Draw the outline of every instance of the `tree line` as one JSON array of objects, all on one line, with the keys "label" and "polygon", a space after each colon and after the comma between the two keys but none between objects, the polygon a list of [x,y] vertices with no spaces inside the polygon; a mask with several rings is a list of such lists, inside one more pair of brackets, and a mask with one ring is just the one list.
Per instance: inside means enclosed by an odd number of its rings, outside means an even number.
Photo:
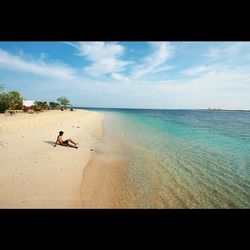
[{"label": "tree line", "polygon": [[[23,100],[24,100],[20,93],[18,91],[14,91],[4,92],[4,85],[0,83],[0,113],[4,113],[8,110],[12,110],[10,111],[14,112],[17,110],[22,110],[25,112],[29,110],[23,106]],[[57,98],[57,102],[52,102],[54,101],[48,102],[50,103],[39,101],[35,101],[34,107],[31,109],[35,111],[52,110],[67,110],[70,106],[70,102],[68,98],[64,96],[61,97]],[[71,111],[73,111],[72,105],[71,107]]]}]

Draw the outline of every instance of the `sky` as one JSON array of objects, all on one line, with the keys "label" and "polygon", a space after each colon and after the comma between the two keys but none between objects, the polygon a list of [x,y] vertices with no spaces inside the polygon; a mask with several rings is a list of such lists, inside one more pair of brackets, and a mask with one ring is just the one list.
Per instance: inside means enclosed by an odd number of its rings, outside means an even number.
[{"label": "sky", "polygon": [[20,92],[24,99],[40,101],[54,101],[61,96],[65,96],[69,98],[72,105],[80,107],[133,108],[180,109],[212,108],[235,109],[250,109],[250,42],[106,42],[66,42],[0,42],[0,83],[4,84],[5,91],[16,90]]}]

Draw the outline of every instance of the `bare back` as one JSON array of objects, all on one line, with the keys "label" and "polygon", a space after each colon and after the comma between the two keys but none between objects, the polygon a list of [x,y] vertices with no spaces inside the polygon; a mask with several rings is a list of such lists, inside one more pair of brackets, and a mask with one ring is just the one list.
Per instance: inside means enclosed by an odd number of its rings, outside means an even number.
[{"label": "bare back", "polygon": [[57,137],[57,141],[60,145],[61,144],[63,143],[63,139],[62,136],[58,135]]}]

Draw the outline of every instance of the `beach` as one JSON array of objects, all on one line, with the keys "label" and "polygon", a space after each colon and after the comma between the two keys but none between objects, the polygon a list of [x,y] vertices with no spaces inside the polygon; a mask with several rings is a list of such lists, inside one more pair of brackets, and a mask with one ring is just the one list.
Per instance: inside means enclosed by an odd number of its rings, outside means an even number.
[{"label": "beach", "polygon": [[[72,111],[48,111],[31,114],[25,113],[13,115],[0,114],[0,208],[7,208],[248,208],[250,203],[249,196],[250,185],[249,178],[249,149],[250,131],[248,126],[250,119],[248,112],[227,112],[221,113],[192,110],[142,110],[128,109],[120,110],[92,109],[79,109]],[[60,130],[64,131],[63,140],[70,138],[80,144],[78,149],[62,146],[52,147]],[[242,120],[240,125],[237,120]]]},{"label": "beach", "polygon": [[[84,169],[90,161],[93,155],[95,148],[99,141],[102,135],[102,122],[104,115],[98,112],[92,111],[74,109],[74,111],[65,111],[51,110],[43,112],[31,114],[26,113],[18,114],[12,116],[3,114],[0,115],[0,208],[82,208],[82,190],[81,188]],[[53,147],[59,131],[64,131],[63,140],[70,138],[79,143],[79,149],[61,146]]]}]

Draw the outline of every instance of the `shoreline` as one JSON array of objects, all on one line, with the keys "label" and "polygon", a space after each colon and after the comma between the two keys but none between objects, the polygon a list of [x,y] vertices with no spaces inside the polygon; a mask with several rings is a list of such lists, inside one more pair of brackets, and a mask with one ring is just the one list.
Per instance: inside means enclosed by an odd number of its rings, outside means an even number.
[{"label": "shoreline", "polygon": [[[35,114],[17,114],[13,116],[0,115],[0,155],[1,162],[0,175],[0,208],[81,208],[81,192],[80,188],[84,169],[91,160],[93,153],[90,149],[98,143],[102,133],[102,127],[101,122],[105,116],[99,112],[76,109],[73,111],[60,111],[52,110]],[[80,143],[78,149],[60,146],[53,147],[57,135],[60,130],[64,131],[64,140],[70,138]]]},{"label": "shoreline", "polygon": [[134,195],[135,191],[129,179],[128,172],[128,166],[124,159],[124,151],[123,146],[120,140],[116,140],[112,135],[112,129],[107,129],[107,123],[106,121],[107,117],[105,117],[102,122],[103,133],[101,139],[96,148],[91,159],[84,169],[83,172],[81,187],[82,207],[83,208],[138,208],[138,201]]},{"label": "shoreline", "polygon": [[[248,203],[247,196],[247,187],[235,178],[242,178],[244,171],[235,174],[232,167],[237,166],[237,161],[234,157],[234,151],[230,151],[226,155],[229,159],[221,162],[221,156],[225,154],[225,148],[220,149],[220,145],[216,144],[212,146],[190,140],[182,140],[189,131],[188,129],[180,141],[175,135],[160,133],[159,129],[152,130],[153,126],[146,127],[143,120],[138,123],[130,116],[124,116],[111,113],[107,115],[103,121],[104,135],[93,157],[84,170],[82,189],[82,197],[83,201],[82,206],[86,208],[229,208],[246,207]],[[199,134],[200,130],[195,127],[198,132],[194,135],[199,137],[207,138],[207,133]],[[230,181],[223,181],[224,175]],[[230,146],[231,141],[229,137],[228,142]],[[242,167],[246,166],[243,161]],[[208,167],[212,171],[207,171]],[[213,194],[216,189],[216,195]],[[207,153],[206,157],[203,153]]]},{"label": "shoreline", "polygon": [[[176,158],[184,153],[185,159],[179,157],[180,163],[187,162],[191,167],[184,170],[185,176],[181,173],[182,168],[174,168],[180,166],[174,161],[166,161],[158,154],[162,149],[156,147],[156,151],[145,141],[139,138],[146,139],[151,130],[144,130],[142,125],[137,131],[133,125],[116,114],[111,114],[80,109],[76,108],[74,112],[66,111],[50,111],[38,114],[19,114],[15,116],[8,116],[0,115],[0,208],[185,208],[236,207],[240,203],[244,207],[247,202],[245,196],[245,186],[240,186],[237,193],[239,183],[225,182],[224,187],[230,191],[232,185],[237,188],[235,192],[241,196],[236,201],[232,195],[221,190],[221,173],[220,168],[214,169],[214,163],[217,164],[220,154],[213,155],[214,160],[204,162],[205,157],[196,150],[195,145],[191,145],[195,152],[198,152],[197,156],[182,148],[183,144],[169,138],[162,144],[159,136],[154,137],[157,143],[168,148],[168,154]],[[55,148],[52,146],[60,130],[65,132],[63,140],[70,138],[81,144],[78,149],[59,146]],[[213,182],[218,191],[216,197],[211,196],[212,186],[200,184],[201,179],[210,182],[214,176],[197,168],[197,163],[201,166],[211,167],[218,179]],[[203,179],[194,178],[190,184],[186,178],[191,173],[198,173]],[[226,174],[232,179],[235,175],[231,172],[230,168],[226,168]],[[162,161],[166,167],[170,164],[168,168],[161,168]],[[217,200],[224,200],[223,206]],[[145,150],[141,151],[143,146],[151,151]],[[205,197],[201,194],[207,192]],[[200,190],[195,189],[200,185]],[[153,153],[156,157],[151,158]],[[161,162],[157,160],[160,156]],[[206,150],[201,152],[211,152]]]}]

